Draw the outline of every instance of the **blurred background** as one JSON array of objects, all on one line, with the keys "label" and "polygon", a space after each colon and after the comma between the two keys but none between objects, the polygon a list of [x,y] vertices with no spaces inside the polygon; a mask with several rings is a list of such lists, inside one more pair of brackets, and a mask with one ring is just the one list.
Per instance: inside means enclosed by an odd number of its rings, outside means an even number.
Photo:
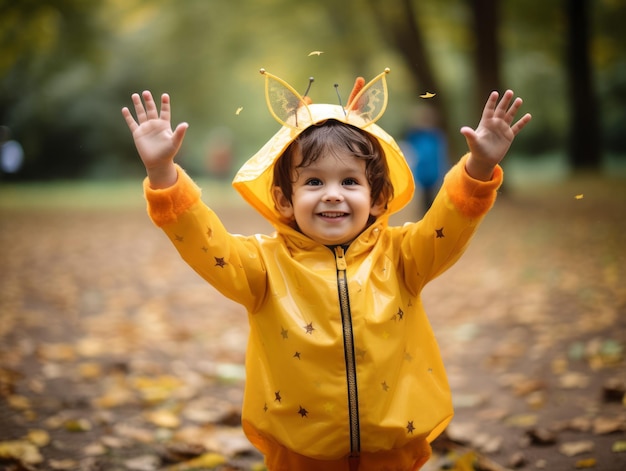
[{"label": "blurred background", "polygon": [[144,173],[119,109],[130,104],[130,94],[148,89],[157,95],[168,91],[173,101],[173,122],[187,121],[191,124],[180,160],[192,174],[227,178],[279,128],[267,111],[259,68],[264,67],[304,93],[310,75],[316,78],[310,96],[317,102],[336,103],[335,82],[344,103],[358,74],[369,80],[388,66],[392,71],[388,78],[390,97],[389,110],[378,124],[401,139],[419,107],[427,102],[419,95],[435,93],[427,103],[437,112],[439,126],[448,140],[451,160],[458,159],[466,146],[457,130],[463,125],[476,126],[484,101],[491,90],[511,88],[526,101],[523,110],[533,113],[533,121],[516,142],[509,162],[528,162],[544,174],[551,172],[561,175],[577,171],[626,173],[626,32],[623,26],[626,4],[623,0],[420,0],[348,0],[340,2],[329,0],[104,0],[96,2],[81,0],[0,0],[0,122],[3,142],[17,143],[17,150],[5,145],[2,179],[13,181],[134,178]]}]

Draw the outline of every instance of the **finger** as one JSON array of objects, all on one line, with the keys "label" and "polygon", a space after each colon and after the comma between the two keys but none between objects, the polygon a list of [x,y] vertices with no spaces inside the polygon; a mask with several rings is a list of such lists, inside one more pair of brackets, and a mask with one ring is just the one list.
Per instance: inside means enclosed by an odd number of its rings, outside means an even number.
[{"label": "finger", "polygon": [[144,91],[142,94],[145,105],[145,109],[146,115],[148,119],[158,119],[158,112],[156,104],[153,99],[152,94],[148,91]]},{"label": "finger", "polygon": [[176,128],[174,131],[173,135],[173,139],[175,147],[177,148],[181,145],[188,127],[188,123],[180,123]]},{"label": "finger", "polygon": [[532,118],[531,114],[527,113],[521,118],[512,126],[511,127],[512,132],[513,130],[514,135],[516,135],[530,122]]},{"label": "finger", "polygon": [[164,93],[161,98],[161,111],[160,118],[169,122],[171,119],[171,113],[170,98],[168,94]]},{"label": "finger", "polygon": [[147,117],[146,116],[146,112],[140,96],[135,92],[131,97],[134,107],[137,118],[137,123],[140,124],[146,121]]},{"label": "finger", "polygon": [[506,90],[496,108],[495,114],[502,116],[508,117],[509,106],[514,95],[513,90]]},{"label": "finger", "polygon": [[483,117],[488,117],[492,116],[495,110],[499,96],[498,92],[497,91],[493,91],[489,96],[485,104],[483,111]]},{"label": "finger", "polygon": [[138,124],[135,120],[130,111],[126,106],[122,110],[122,114],[132,134],[137,128]]}]

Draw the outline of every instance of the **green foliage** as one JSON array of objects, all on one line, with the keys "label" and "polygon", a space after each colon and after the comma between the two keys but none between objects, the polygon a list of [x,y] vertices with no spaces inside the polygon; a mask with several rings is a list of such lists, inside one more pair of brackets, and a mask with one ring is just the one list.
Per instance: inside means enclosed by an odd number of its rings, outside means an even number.
[{"label": "green foliage", "polygon": [[[193,172],[206,173],[208,145],[217,130],[226,129],[234,138],[235,166],[257,150],[278,127],[266,111],[259,68],[264,67],[304,91],[309,76],[316,77],[311,96],[317,102],[336,102],[335,82],[345,103],[355,76],[371,77],[389,65],[393,72],[390,78],[391,107],[381,123],[394,136],[403,131],[410,107],[419,101],[415,93],[421,86],[401,55],[383,40],[384,32],[366,0],[336,2],[329,0],[242,0],[234,3],[228,0],[104,0],[100,2],[81,0],[22,1],[0,0],[0,124],[9,126],[13,137],[23,144],[26,159],[20,177],[31,179],[139,175],[143,172],[119,109],[130,104],[130,95],[148,88],[156,95],[171,93],[175,122],[186,120],[191,124],[180,161]],[[562,149],[568,123],[567,78],[563,71],[562,15],[560,4],[534,0],[510,0],[504,3],[501,27],[504,83],[525,98],[525,108],[533,112],[534,120],[515,143],[518,150],[527,153],[538,153]],[[419,1],[419,18],[403,18],[417,23],[426,37],[427,49],[442,90],[434,90],[446,104],[452,128],[477,124],[471,54],[472,41],[467,2],[455,0],[442,5],[438,0]],[[619,1],[594,2],[594,64],[604,126],[605,145],[614,153],[626,153],[626,143],[623,139],[626,65],[623,55],[625,36],[619,20],[625,9]],[[320,56],[308,56],[313,50],[324,51]]]}]

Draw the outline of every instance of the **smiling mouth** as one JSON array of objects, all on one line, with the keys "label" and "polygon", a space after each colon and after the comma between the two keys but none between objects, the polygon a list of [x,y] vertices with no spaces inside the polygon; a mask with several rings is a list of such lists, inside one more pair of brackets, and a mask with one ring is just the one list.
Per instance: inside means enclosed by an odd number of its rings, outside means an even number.
[{"label": "smiling mouth", "polygon": [[347,213],[341,212],[323,212],[318,214],[321,215],[319,216],[326,218],[338,218],[343,217],[347,215]]}]

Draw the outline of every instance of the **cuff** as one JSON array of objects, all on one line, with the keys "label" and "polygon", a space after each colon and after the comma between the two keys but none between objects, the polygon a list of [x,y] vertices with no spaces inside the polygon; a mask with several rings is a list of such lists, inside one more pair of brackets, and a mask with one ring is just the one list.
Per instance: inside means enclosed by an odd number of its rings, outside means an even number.
[{"label": "cuff", "polygon": [[175,184],[165,189],[151,189],[149,183],[149,179],[145,178],[143,182],[144,195],[147,202],[147,207],[148,213],[155,225],[161,227],[169,223],[175,222],[180,215],[184,213],[194,204],[200,199],[201,191],[200,189],[180,166],[176,165],[178,177]]},{"label": "cuff", "polygon": [[482,216],[491,209],[495,201],[498,188],[501,186],[503,179],[503,170],[499,165],[495,167],[491,181],[482,181],[472,178],[467,172],[465,168],[465,163],[469,155],[467,153],[448,173],[445,180],[446,184],[445,187],[450,200],[460,213],[469,218],[474,218]]}]

